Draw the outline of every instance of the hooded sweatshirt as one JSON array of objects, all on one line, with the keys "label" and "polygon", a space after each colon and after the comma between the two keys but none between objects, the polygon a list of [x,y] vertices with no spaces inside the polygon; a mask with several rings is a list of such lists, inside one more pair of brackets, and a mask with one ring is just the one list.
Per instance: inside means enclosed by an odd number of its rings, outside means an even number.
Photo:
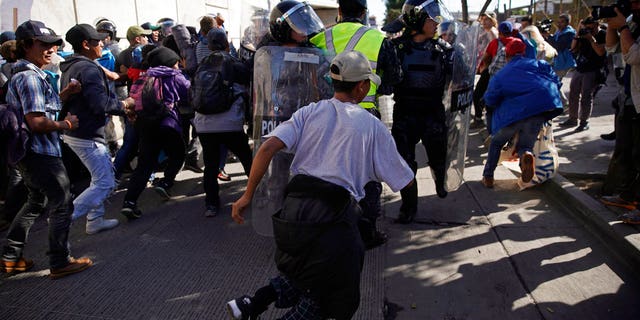
[{"label": "hooded sweatshirt", "polygon": [[188,99],[188,93],[190,86],[190,82],[185,77],[180,70],[164,66],[157,66],[147,70],[146,75],[162,79],[163,89],[163,97],[165,105],[172,106],[170,116],[162,120],[160,124],[165,127],[169,127],[178,131],[181,132],[181,128],[179,124],[179,120],[177,107],[178,101]]},{"label": "hooded sweatshirt", "polygon": [[61,113],[62,118],[69,112],[77,116],[79,120],[79,126],[76,130],[65,131],[65,135],[80,139],[91,140],[105,144],[105,135],[104,128],[107,122],[107,114],[124,115],[124,112],[115,92],[109,88],[108,80],[103,70],[98,63],[86,57],[75,54],[60,64],[62,73],[61,84],[62,88],[66,87],[72,79],[78,80],[82,84],[82,89],[80,93],[71,96],[63,105]]}]

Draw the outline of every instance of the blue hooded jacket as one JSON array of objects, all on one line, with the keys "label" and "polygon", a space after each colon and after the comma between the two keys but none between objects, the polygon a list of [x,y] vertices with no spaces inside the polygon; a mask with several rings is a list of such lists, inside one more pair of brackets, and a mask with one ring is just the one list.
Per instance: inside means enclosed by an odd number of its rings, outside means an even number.
[{"label": "blue hooded jacket", "polygon": [[535,115],[546,113],[547,121],[562,113],[563,108],[559,90],[561,83],[550,65],[546,61],[526,58],[519,56],[515,56],[501,70],[492,77],[484,97],[485,102],[489,109],[494,107],[491,124],[490,133],[494,134],[504,127]]},{"label": "blue hooded jacket", "polygon": [[553,66],[554,70],[565,70],[576,67],[576,62],[570,50],[571,46],[571,42],[576,35],[576,31],[573,27],[569,25],[564,30],[556,32],[553,36],[549,37],[547,40],[557,51],[558,55],[554,59],[554,64]]}]

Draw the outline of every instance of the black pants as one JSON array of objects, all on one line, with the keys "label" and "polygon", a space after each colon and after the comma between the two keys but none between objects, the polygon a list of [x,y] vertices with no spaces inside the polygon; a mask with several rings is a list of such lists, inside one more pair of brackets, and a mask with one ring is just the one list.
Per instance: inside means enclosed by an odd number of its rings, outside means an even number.
[{"label": "black pants", "polygon": [[8,180],[4,207],[0,215],[0,220],[4,219],[6,221],[11,223],[27,199],[28,192],[18,168],[11,166],[7,166],[8,174]]},{"label": "black pants", "polygon": [[[437,186],[444,183],[446,168],[447,136],[447,129],[445,121],[444,106],[431,106],[433,109],[427,114],[412,114],[394,110],[392,133],[394,139],[399,153],[404,159],[415,174],[417,171],[417,163],[415,160],[415,145],[421,141],[426,151],[428,158],[428,164],[435,174],[434,178]],[[417,210],[418,196],[417,184],[413,183],[412,185],[401,190],[402,204],[399,211],[414,215]],[[399,105],[397,110],[402,110],[402,105]],[[424,106],[426,108],[430,106]]]},{"label": "black pants", "polygon": [[219,190],[219,186],[217,178],[220,162],[220,145],[224,144],[230,150],[238,157],[248,177],[252,163],[252,154],[248,142],[248,137],[244,131],[237,131],[234,132],[198,133],[199,138],[203,149],[203,158],[205,166],[203,183],[206,196],[205,201],[207,206],[220,207]]},{"label": "black pants", "polygon": [[172,183],[183,165],[185,157],[185,146],[181,133],[171,128],[154,125],[149,125],[138,129],[140,135],[139,148],[138,163],[132,175],[126,195],[124,200],[135,203],[146,186],[148,180],[152,173],[158,165],[158,157],[162,149],[168,157],[167,166],[164,172],[164,177],[165,181]]},{"label": "black pants", "polygon": [[51,268],[64,268],[68,263],[69,252],[68,247],[68,238],[72,209],[69,179],[61,158],[33,153],[29,153],[17,164],[29,192],[27,201],[15,217],[7,235],[7,244],[4,248],[3,259],[7,261],[16,261],[22,256],[22,252],[26,243],[30,229],[38,216],[49,209],[49,256]]},{"label": "black pants", "polygon": [[640,170],[640,115],[635,112],[635,108],[627,102],[627,106],[621,106],[620,111],[616,119],[616,141],[614,151],[608,167],[607,175],[604,182],[603,189],[603,194],[615,194],[619,193],[622,198],[630,201],[639,199],[640,195],[640,182],[638,177]]},{"label": "black pants", "polygon": [[488,69],[485,69],[481,74],[479,79],[475,87],[473,94],[474,112],[474,116],[477,118],[481,118],[485,105],[484,107],[483,97],[487,89],[489,84],[490,76]]}]

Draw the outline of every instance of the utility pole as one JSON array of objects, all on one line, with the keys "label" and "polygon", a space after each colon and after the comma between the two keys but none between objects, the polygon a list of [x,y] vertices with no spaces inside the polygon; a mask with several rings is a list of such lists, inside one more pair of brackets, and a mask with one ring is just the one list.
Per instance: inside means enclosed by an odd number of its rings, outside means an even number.
[{"label": "utility pole", "polygon": [[464,23],[469,23],[469,16],[467,0],[461,0],[462,10],[462,19]]},{"label": "utility pole", "polygon": [[529,11],[529,15],[531,15],[533,19],[534,13],[534,0],[531,0],[530,2]]},{"label": "utility pole", "polygon": [[545,15],[546,15],[548,11],[548,6],[547,8],[548,3],[548,0],[545,0],[544,3],[544,11]]},{"label": "utility pole", "polygon": [[74,13],[75,23],[78,24],[78,13],[76,0],[73,1],[73,5]]},{"label": "utility pole", "polygon": [[482,8],[479,14],[480,14],[484,13],[491,2],[493,0],[485,0],[485,3]]}]

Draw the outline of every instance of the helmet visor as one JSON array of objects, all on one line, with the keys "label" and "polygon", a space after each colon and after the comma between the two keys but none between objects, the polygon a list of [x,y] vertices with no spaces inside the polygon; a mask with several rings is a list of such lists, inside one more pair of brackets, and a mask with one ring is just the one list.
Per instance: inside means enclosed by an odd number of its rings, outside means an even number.
[{"label": "helmet visor", "polygon": [[438,0],[427,0],[419,5],[415,7],[416,12],[424,11],[428,14],[430,18],[439,23],[441,23],[445,21],[449,21],[454,20],[453,17],[445,6]]},{"label": "helmet visor", "polygon": [[300,3],[290,9],[282,15],[281,19],[285,20],[294,31],[305,36],[309,36],[321,32],[324,28],[323,23],[311,6],[306,3]]}]

